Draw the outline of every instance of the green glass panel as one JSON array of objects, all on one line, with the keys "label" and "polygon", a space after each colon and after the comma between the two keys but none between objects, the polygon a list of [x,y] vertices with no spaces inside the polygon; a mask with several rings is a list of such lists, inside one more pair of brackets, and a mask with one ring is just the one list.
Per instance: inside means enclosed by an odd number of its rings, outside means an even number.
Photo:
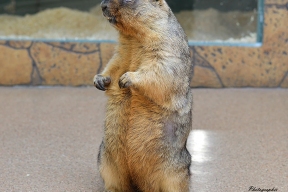
[{"label": "green glass panel", "polygon": [[[110,26],[102,15],[99,5],[102,0],[4,0],[0,0],[0,39],[24,39],[46,41],[76,41],[85,42],[89,41],[96,42],[116,42],[117,38],[116,31]],[[264,15],[264,0],[167,0],[168,3],[184,29],[188,37],[190,45],[198,45],[205,46],[218,45],[241,46],[262,46]]]}]

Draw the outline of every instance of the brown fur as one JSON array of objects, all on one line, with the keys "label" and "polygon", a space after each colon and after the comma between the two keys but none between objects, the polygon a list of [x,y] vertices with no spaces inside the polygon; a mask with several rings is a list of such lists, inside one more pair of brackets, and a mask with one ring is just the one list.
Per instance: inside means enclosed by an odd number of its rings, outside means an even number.
[{"label": "brown fur", "polygon": [[103,14],[119,32],[119,44],[114,55],[102,73],[94,77],[94,85],[101,90],[105,90],[108,98],[105,126],[105,134],[99,152],[99,170],[105,184],[105,190],[112,192],[189,192],[190,169],[191,157],[186,148],[186,143],[191,127],[191,111],[192,97],[189,85],[191,68],[190,55],[186,36],[166,2],[162,0],[103,0],[102,5]]}]

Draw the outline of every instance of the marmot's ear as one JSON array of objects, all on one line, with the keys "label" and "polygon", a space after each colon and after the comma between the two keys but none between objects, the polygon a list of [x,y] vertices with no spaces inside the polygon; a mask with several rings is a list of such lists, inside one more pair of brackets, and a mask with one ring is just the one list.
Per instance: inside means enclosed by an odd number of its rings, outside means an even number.
[{"label": "marmot's ear", "polygon": [[153,0],[156,2],[160,5],[162,5],[164,0]]},{"label": "marmot's ear", "polygon": [[162,7],[164,5],[165,1],[166,0],[150,0],[151,3],[156,4]]}]

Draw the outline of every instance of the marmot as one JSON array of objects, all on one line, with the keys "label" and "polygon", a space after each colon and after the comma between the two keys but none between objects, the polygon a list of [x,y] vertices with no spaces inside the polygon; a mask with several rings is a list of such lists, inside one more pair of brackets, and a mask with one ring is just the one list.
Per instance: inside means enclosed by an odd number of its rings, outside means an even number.
[{"label": "marmot", "polygon": [[113,192],[188,192],[189,188],[191,157],[186,147],[187,139],[191,129],[191,112],[192,98],[190,84],[190,75],[192,68],[189,48],[186,35],[165,0],[105,0],[101,3],[103,14],[108,20],[119,32],[119,43],[112,58],[102,73],[94,76],[94,85],[99,89],[106,92],[108,98],[103,142],[100,147],[98,159],[100,174],[104,181],[106,191]]}]

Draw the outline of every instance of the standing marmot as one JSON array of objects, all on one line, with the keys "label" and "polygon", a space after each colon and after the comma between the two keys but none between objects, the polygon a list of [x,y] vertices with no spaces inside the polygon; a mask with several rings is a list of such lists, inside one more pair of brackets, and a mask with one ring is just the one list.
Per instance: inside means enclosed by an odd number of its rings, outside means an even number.
[{"label": "standing marmot", "polygon": [[94,83],[97,88],[106,92],[108,96],[107,111],[105,123],[105,134],[99,152],[99,170],[105,184],[105,190],[111,192],[189,192],[190,169],[191,157],[186,148],[186,143],[191,127],[191,111],[192,97],[189,85],[191,68],[190,55],[186,36],[165,0],[104,0],[101,5],[104,15],[108,20],[119,32],[119,44],[114,55],[102,73],[94,77]]}]

